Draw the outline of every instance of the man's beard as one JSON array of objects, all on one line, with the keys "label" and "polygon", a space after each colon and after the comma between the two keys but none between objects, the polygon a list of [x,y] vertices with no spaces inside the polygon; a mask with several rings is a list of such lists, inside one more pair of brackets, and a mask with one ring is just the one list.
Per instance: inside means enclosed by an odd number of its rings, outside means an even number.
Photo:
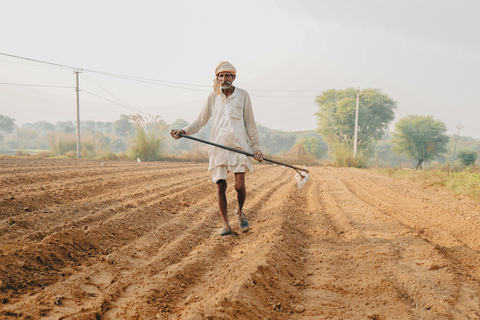
[{"label": "man's beard", "polygon": [[220,84],[222,85],[220,85],[222,89],[229,89],[232,85],[232,83],[227,81],[224,82]]}]

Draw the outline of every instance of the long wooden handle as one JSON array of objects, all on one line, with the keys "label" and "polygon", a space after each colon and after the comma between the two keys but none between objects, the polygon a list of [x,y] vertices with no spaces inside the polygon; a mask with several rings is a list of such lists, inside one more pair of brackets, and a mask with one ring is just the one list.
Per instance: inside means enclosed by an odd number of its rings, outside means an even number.
[{"label": "long wooden handle", "polygon": [[[234,152],[246,155],[247,156],[254,157],[254,154],[238,149],[233,148],[215,143],[197,138],[192,136],[190,136],[183,134],[179,134],[179,136],[193,140],[218,147]],[[273,163],[289,167],[295,170],[305,171],[304,172],[308,173],[310,172],[306,169],[297,167],[287,164],[276,161],[271,159],[265,158],[262,159],[272,163]]]}]

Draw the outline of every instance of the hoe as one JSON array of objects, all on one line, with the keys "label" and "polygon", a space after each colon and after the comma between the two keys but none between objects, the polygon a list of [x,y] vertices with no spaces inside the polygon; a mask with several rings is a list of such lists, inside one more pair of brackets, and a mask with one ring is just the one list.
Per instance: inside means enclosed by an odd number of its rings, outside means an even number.
[{"label": "hoe", "polygon": [[[287,164],[282,163],[271,159],[263,158],[263,160],[276,164],[288,167],[293,169],[298,173],[294,176],[297,181],[298,189],[304,186],[309,178],[309,171],[305,168],[300,168]],[[188,136],[184,134],[179,134],[179,136],[200,142],[218,147],[234,152],[243,154],[247,156],[253,157],[255,156],[251,153],[245,151],[214,143],[209,141],[203,140],[192,136]]]}]

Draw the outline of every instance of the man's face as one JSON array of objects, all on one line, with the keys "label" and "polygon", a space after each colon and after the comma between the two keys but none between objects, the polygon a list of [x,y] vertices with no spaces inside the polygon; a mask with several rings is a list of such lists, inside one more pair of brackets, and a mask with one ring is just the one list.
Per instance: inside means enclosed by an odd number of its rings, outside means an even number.
[{"label": "man's face", "polygon": [[222,90],[223,89],[229,89],[232,85],[232,84],[235,79],[235,75],[233,75],[229,72],[221,72],[217,74],[217,80]]}]

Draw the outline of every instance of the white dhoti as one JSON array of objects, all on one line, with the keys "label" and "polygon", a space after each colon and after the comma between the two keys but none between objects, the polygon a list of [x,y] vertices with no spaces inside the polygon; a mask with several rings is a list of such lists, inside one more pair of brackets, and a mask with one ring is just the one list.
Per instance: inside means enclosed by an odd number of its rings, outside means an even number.
[{"label": "white dhoti", "polygon": [[239,173],[245,173],[249,171],[247,167],[244,165],[221,165],[216,167],[211,170],[212,176],[212,182],[216,183],[220,180],[226,180],[228,177],[228,172]]}]

